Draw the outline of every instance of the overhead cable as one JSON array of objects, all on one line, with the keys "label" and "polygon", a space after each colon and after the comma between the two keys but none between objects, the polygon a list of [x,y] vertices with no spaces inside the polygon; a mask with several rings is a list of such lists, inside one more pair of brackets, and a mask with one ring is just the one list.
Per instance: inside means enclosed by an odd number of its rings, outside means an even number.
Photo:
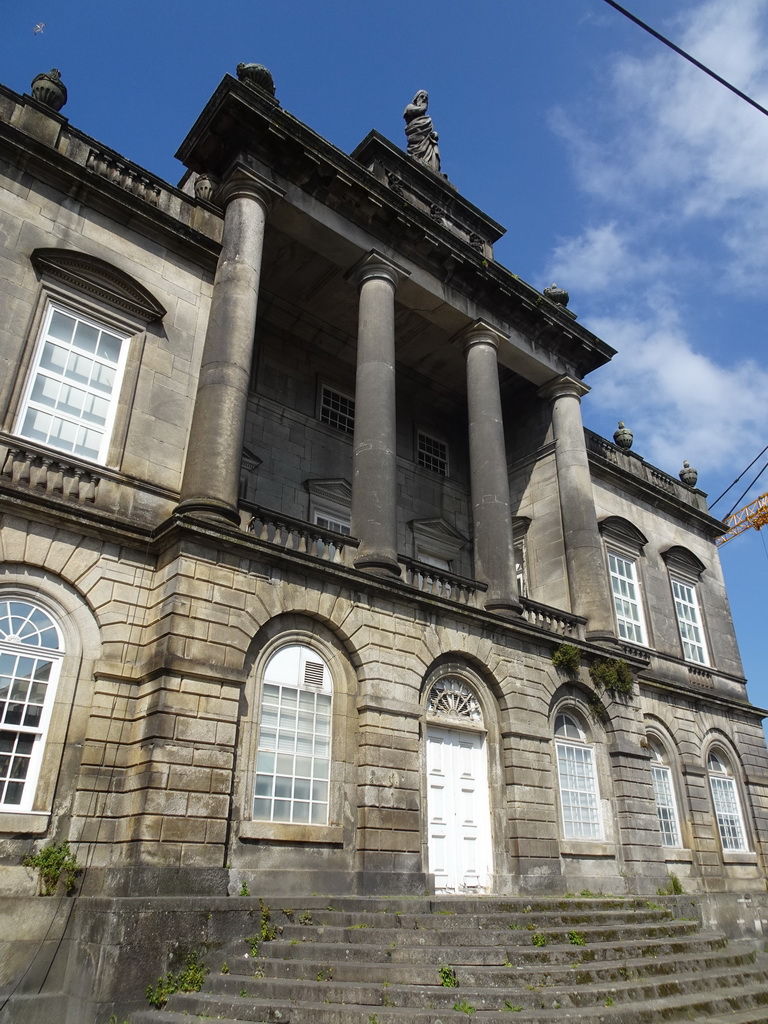
[{"label": "overhead cable", "polygon": [[709,506],[710,510],[722,499],[735,484],[739,482],[746,473],[768,449],[768,444],[764,448],[732,482]]},{"label": "overhead cable", "polygon": [[604,1],[692,64],[768,117],[768,110],[756,101],[724,79],[702,63],[620,5],[613,0]]}]

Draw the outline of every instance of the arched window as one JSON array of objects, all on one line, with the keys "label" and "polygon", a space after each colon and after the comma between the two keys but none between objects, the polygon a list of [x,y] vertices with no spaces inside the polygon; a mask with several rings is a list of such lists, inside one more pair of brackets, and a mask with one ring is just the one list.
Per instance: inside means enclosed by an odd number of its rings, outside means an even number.
[{"label": "arched window", "polygon": [[259,734],[253,804],[253,819],[262,821],[324,825],[328,823],[331,734],[332,687],[330,672],[323,659],[310,647],[297,644],[281,648],[268,661],[264,671],[259,723]]},{"label": "arched window", "polygon": [[651,773],[660,831],[663,845],[667,847],[681,847],[679,820],[671,771],[668,762],[668,757],[662,745],[654,738],[649,737],[648,741],[651,754]]},{"label": "arched window", "polygon": [[32,808],[38,774],[63,653],[62,639],[58,628],[48,613],[34,604],[21,600],[2,600],[0,604],[0,809],[22,811]]},{"label": "arched window", "polygon": [[742,812],[737,788],[730,762],[724,753],[719,749],[714,749],[709,753],[707,765],[710,786],[718,829],[723,851],[747,851],[747,847]]},{"label": "arched window", "polygon": [[557,714],[555,721],[555,740],[564,837],[570,839],[598,840],[602,838],[602,828],[599,806],[599,799],[593,750],[587,741],[585,731],[577,718],[571,714],[562,712]]}]

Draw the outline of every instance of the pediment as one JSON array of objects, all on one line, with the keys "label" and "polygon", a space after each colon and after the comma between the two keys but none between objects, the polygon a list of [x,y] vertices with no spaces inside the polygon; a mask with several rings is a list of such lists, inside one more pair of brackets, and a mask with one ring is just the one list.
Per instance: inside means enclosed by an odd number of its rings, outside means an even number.
[{"label": "pediment", "polygon": [[40,274],[61,282],[106,304],[113,306],[147,323],[162,320],[166,314],[166,310],[149,291],[120,269],[94,256],[73,250],[42,248],[32,252],[31,261]]},{"label": "pediment", "polygon": [[352,490],[351,485],[346,479],[340,478],[332,479],[312,479],[305,481],[305,486],[313,498],[320,498],[342,506],[351,507]]},{"label": "pediment", "polygon": [[608,516],[600,521],[598,525],[602,535],[610,539],[623,544],[638,551],[642,550],[648,542],[647,537],[631,522],[619,516]]},{"label": "pediment", "polygon": [[661,552],[661,556],[670,569],[677,570],[696,577],[700,577],[706,569],[704,563],[692,552],[685,547],[675,545]]}]

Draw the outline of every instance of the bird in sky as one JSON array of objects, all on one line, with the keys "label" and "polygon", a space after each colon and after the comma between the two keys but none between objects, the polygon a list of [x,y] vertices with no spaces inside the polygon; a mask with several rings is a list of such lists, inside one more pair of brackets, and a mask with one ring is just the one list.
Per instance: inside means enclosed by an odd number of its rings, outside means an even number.
[{"label": "bird in sky", "polygon": [[33,30],[34,34],[42,34],[45,27],[45,22],[40,22],[35,25]]}]

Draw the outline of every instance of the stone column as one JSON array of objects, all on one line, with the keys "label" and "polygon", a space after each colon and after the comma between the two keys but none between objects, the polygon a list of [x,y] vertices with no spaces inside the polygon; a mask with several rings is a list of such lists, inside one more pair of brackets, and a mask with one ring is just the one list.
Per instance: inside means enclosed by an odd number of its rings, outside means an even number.
[{"label": "stone column", "polygon": [[374,250],[352,269],[349,275],[359,286],[359,308],[354,437],[351,531],[361,541],[354,563],[356,567],[383,574],[400,575],[397,552],[396,432],[394,298],[396,286],[409,272]]},{"label": "stone column", "polygon": [[596,640],[615,640],[616,636],[606,568],[597,521],[580,405],[581,398],[590,388],[577,379],[564,375],[543,387],[538,394],[552,400],[552,420],[566,562],[572,611],[587,618],[587,637]]},{"label": "stone column", "polygon": [[244,426],[249,385],[266,217],[270,203],[283,194],[277,187],[238,162],[218,190],[217,199],[225,209],[221,252],[214,281],[212,298],[178,509],[233,523],[239,523],[237,504]]},{"label": "stone column", "polygon": [[489,585],[484,606],[490,610],[520,613],[522,609],[517,591],[509,487],[497,361],[498,345],[506,337],[484,321],[478,319],[462,336],[465,344],[469,433],[470,475],[474,530],[474,565],[476,578]]}]

